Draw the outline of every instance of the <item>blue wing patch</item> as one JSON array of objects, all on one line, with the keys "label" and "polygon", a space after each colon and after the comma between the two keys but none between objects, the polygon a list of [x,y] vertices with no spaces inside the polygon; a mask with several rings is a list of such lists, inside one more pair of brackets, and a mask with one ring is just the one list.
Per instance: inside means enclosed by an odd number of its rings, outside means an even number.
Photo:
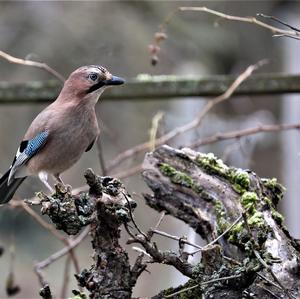
[{"label": "blue wing patch", "polygon": [[36,154],[45,143],[46,140],[49,134],[48,131],[44,131],[35,136],[33,139],[29,140],[25,149],[24,148],[24,153],[29,157],[31,157]]},{"label": "blue wing patch", "polygon": [[12,164],[10,174],[8,180],[8,185],[9,185],[18,170],[31,158],[44,146],[47,140],[49,135],[49,131],[44,131],[40,133],[38,133],[33,139],[29,140],[22,141]]}]

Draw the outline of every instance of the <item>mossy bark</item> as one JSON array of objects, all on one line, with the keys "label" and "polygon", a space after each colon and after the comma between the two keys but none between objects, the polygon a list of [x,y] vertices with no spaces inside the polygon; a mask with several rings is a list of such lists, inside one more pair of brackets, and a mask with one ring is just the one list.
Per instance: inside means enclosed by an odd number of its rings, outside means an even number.
[{"label": "mossy bark", "polygon": [[82,270],[80,274],[75,275],[80,286],[86,288],[90,294],[89,298],[116,299],[122,299],[131,298],[132,293],[132,289],[140,273],[138,267],[131,269],[127,253],[119,243],[121,225],[130,220],[130,209],[133,210],[136,205],[127,192],[124,186],[119,180],[108,177],[100,177],[95,175],[91,170],[87,170],[85,176],[90,189],[88,193],[83,193],[76,195],[72,195],[70,188],[60,185],[56,185],[56,191],[51,197],[40,193],[42,209],[42,213],[47,214],[58,229],[62,230],[70,235],[76,234],[86,225],[91,225],[91,241],[94,252],[93,257],[94,263],[88,268]]},{"label": "mossy bark", "polygon": [[[271,271],[275,274],[286,290],[290,290],[290,294],[296,298],[300,297],[300,272],[292,269],[299,269],[300,259],[299,244],[289,234],[283,223],[283,218],[276,208],[277,203],[283,196],[284,188],[275,180],[262,179],[252,172],[226,166],[212,154],[201,154],[188,149],[177,150],[167,146],[163,146],[145,156],[143,178],[154,193],[144,195],[148,205],[158,211],[164,210],[191,226],[201,237],[209,242],[225,231],[234,221],[240,217],[240,221],[223,237],[218,242],[222,249],[224,259],[221,266],[219,266],[209,275],[197,270],[207,268],[203,260],[195,268],[194,282],[200,286],[173,298],[198,298],[194,293],[200,291],[207,298],[241,298],[247,294],[253,293],[262,298],[274,298],[272,291],[280,298],[288,298],[284,290],[269,284],[258,275],[262,275],[272,281]],[[214,277],[231,276],[241,272],[241,277],[228,283],[217,282],[201,287],[201,282],[209,280]],[[268,271],[256,257],[254,252],[259,253],[268,266]],[[234,259],[237,264],[228,263],[227,257]],[[241,216],[243,213],[247,218],[248,228]],[[165,293],[161,293],[157,298],[163,298]],[[189,284],[180,288],[185,289]]]}]

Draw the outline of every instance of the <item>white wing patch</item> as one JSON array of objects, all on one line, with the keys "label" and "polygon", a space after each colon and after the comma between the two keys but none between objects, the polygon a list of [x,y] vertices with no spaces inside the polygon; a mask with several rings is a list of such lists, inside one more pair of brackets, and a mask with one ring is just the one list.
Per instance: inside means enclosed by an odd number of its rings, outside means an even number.
[{"label": "white wing patch", "polygon": [[8,185],[10,184],[15,177],[16,172],[18,172],[18,177],[21,177],[26,176],[26,169],[23,168],[23,165],[31,158],[45,145],[49,132],[47,131],[43,131],[35,136],[34,138],[30,140],[22,141],[17,151],[16,155],[12,164],[11,169],[8,180]]}]

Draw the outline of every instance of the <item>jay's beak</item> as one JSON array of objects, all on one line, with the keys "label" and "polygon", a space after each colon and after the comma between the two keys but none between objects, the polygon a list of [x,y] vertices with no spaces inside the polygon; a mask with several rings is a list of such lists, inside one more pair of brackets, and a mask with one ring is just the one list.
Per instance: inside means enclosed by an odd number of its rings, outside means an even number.
[{"label": "jay's beak", "polygon": [[120,85],[125,83],[125,80],[121,78],[116,76],[112,76],[111,79],[103,81],[105,85],[109,86],[110,85]]}]

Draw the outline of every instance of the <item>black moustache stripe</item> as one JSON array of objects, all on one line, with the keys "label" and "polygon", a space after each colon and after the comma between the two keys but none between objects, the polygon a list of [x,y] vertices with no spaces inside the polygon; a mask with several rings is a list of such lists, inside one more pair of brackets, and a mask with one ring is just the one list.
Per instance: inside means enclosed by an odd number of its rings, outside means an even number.
[{"label": "black moustache stripe", "polygon": [[106,84],[102,81],[101,81],[97,83],[92,86],[88,89],[86,93],[88,94],[104,86]]}]

